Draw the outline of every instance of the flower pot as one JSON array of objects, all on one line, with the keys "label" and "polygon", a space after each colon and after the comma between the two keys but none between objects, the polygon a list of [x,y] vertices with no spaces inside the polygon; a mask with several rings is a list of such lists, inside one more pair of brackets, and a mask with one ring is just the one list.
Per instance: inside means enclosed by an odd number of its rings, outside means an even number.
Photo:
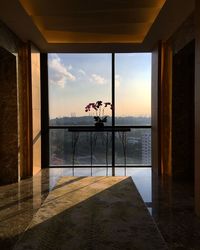
[{"label": "flower pot", "polygon": [[96,121],[95,126],[97,129],[101,129],[104,128],[104,123],[102,122],[97,122]]}]

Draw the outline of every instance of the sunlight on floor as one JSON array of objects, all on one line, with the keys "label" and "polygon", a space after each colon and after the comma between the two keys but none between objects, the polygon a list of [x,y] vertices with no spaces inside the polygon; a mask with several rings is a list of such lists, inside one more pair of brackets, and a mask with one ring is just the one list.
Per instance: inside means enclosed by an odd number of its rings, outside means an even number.
[{"label": "sunlight on floor", "polygon": [[[125,176],[125,172],[126,172],[126,177],[127,176],[131,176],[142,198],[145,203],[151,203],[152,201],[152,172],[151,168],[127,168],[126,170],[123,168],[117,168],[115,170],[116,172],[116,176]],[[111,168],[105,169],[107,168],[73,168],[51,168],[53,169],[49,169],[50,177],[50,188],[52,189],[55,185],[58,180],[61,176],[104,176],[108,174],[108,176],[111,176]]]}]

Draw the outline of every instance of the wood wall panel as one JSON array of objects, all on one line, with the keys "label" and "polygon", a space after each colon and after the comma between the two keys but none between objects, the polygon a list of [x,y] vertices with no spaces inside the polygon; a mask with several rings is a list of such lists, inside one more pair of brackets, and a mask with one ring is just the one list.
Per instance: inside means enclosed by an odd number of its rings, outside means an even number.
[{"label": "wood wall panel", "polygon": [[31,61],[30,44],[27,43],[22,45],[19,50],[19,122],[20,128],[19,132],[20,144],[20,176],[22,179],[27,177],[32,176],[32,170],[33,172],[32,165],[33,160],[32,139],[32,99],[31,76],[31,67],[30,63]]},{"label": "wood wall panel", "polygon": [[153,171],[159,175],[171,175],[171,100],[172,90],[171,73],[172,75],[171,68],[172,54],[170,46],[166,43],[160,42],[157,47],[152,54],[152,144],[153,152],[152,161]]},{"label": "wood wall panel", "polygon": [[194,65],[195,59],[195,51],[194,40],[193,40],[173,56],[173,84],[172,107],[173,116],[172,123],[172,170],[173,178],[189,180],[194,181],[194,75],[195,69]]}]

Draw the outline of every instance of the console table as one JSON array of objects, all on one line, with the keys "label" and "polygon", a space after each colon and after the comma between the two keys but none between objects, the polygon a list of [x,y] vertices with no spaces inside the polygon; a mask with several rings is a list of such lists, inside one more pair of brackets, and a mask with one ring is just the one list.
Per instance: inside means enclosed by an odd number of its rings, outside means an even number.
[{"label": "console table", "polygon": [[90,158],[91,170],[92,172],[93,158],[93,143],[95,140],[95,133],[104,132],[106,133],[105,140],[106,152],[106,156],[107,174],[108,172],[108,144],[109,142],[108,137],[108,133],[112,131],[112,175],[115,175],[114,166],[114,162],[115,162],[114,158],[115,144],[115,132],[118,132],[122,142],[124,157],[124,163],[126,167],[126,132],[128,132],[131,130],[130,126],[114,126],[116,127],[109,126],[105,126],[101,128],[100,128],[93,126],[71,126],[73,127],[68,127],[68,131],[73,133],[72,134],[72,147],[73,151],[72,162],[73,167],[74,165],[76,147],[78,142],[80,132],[89,132],[90,134]]},{"label": "console table", "polygon": [[[74,165],[75,154],[76,150],[77,142],[78,144],[79,134],[82,132],[88,132],[89,134],[90,148],[90,153],[91,157],[90,161],[91,167],[91,174],[92,172],[92,164],[93,144],[93,135],[100,132],[105,132],[106,146],[106,162],[108,166],[108,134],[112,132],[112,174],[114,177],[115,173],[115,133],[118,132],[122,143],[124,156],[124,165],[126,165],[126,140],[127,132],[131,131],[131,129],[151,129],[151,125],[141,125],[121,126],[105,126],[102,128],[97,128],[94,126],[82,125],[52,125],[48,127],[50,128],[48,129],[61,129],[61,130],[65,129],[72,133],[72,147],[73,151],[72,156],[73,157],[72,162],[73,160],[72,165]],[[107,170],[108,172],[108,167]],[[126,167],[125,170],[126,172]]]}]

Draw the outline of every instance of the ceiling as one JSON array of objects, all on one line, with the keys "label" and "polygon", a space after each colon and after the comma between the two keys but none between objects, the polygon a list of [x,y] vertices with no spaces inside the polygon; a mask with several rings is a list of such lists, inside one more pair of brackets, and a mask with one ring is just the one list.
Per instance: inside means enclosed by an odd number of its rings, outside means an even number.
[{"label": "ceiling", "polygon": [[146,35],[166,0],[122,0],[118,1],[114,0],[102,0],[98,1],[92,0],[58,0],[54,1],[44,0],[20,0],[20,2],[23,7],[43,36],[48,43],[130,43],[142,43]]},{"label": "ceiling", "polygon": [[167,38],[194,9],[194,0],[104,0],[31,0],[7,0],[5,1],[0,1],[0,17],[8,26],[12,30],[24,41],[29,40],[33,41],[42,51],[56,52],[83,51],[141,51],[150,50],[157,40]]}]

